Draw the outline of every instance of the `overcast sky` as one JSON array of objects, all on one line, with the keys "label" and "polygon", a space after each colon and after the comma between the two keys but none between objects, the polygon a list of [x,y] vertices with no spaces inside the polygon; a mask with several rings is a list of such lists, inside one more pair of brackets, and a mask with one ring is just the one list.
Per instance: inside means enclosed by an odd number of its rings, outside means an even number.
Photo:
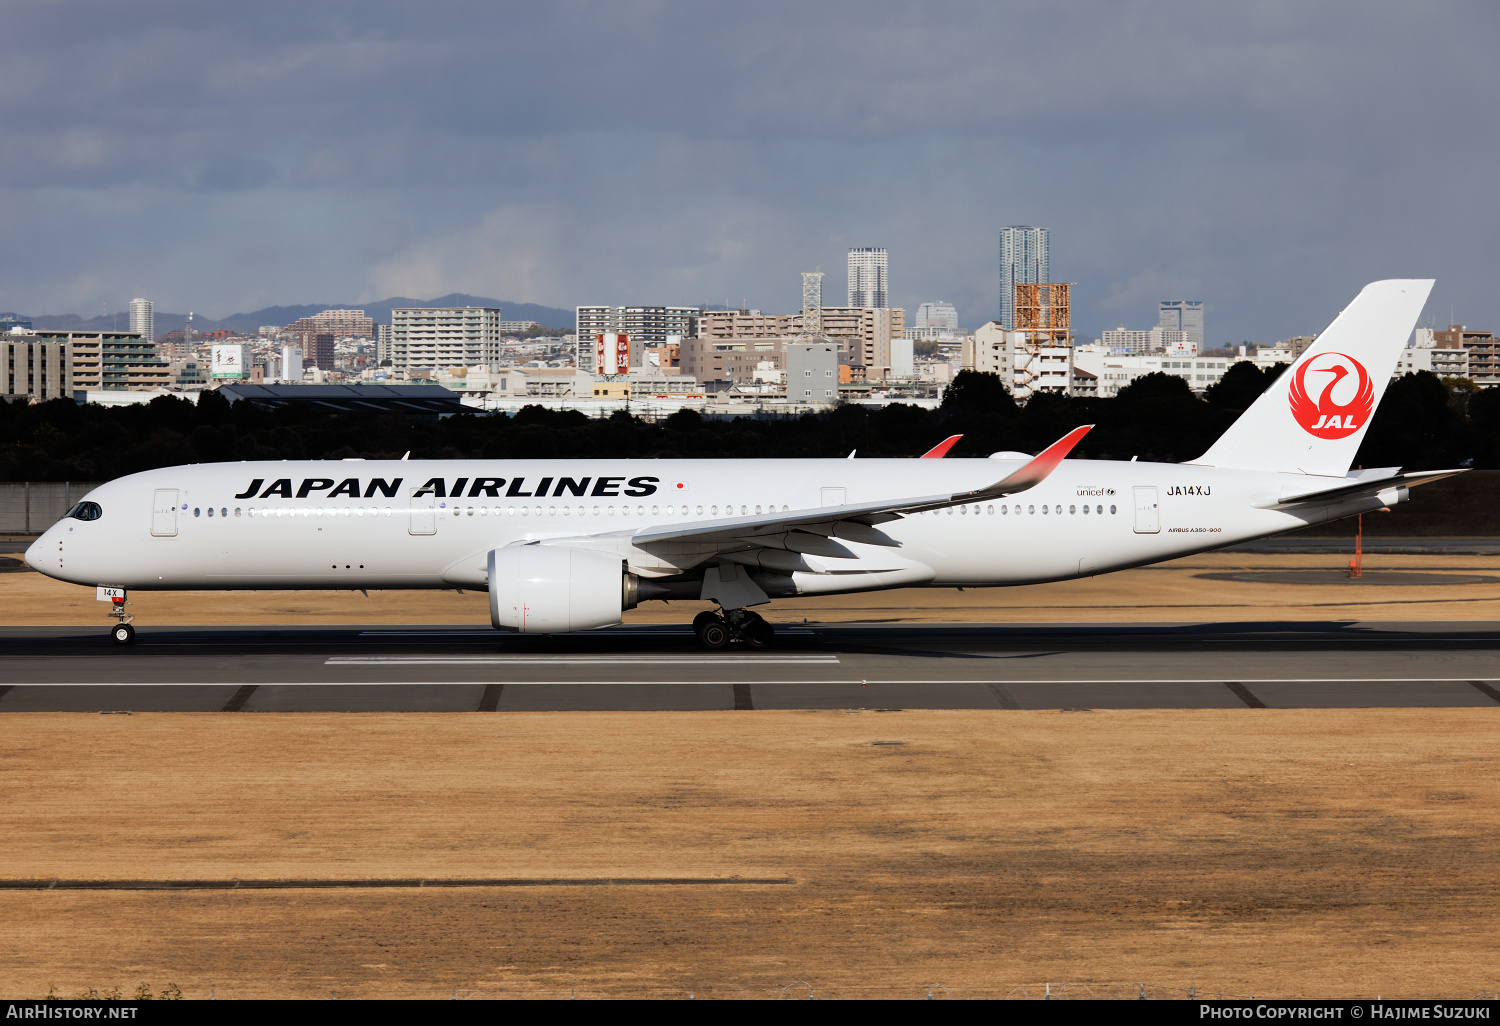
[{"label": "overcast sky", "polygon": [[1075,281],[1075,323],[1086,335],[1116,324],[1152,326],[1159,299],[1205,300],[1210,345],[1319,331],[1367,280],[1436,276],[1430,317],[1500,330],[1500,4],[1423,2],[1279,3],[693,2],[151,3],[0,0],[0,107],[5,139],[0,170],[0,307],[30,314],[119,310],[135,295],[216,317],[269,305],[467,293],[566,307],[584,303],[735,303],[786,313],[800,306],[800,271],[821,266],[830,303],[842,303],[848,246],[887,246],[893,305],[949,299],[967,327],[998,315],[997,228],[1014,223],[1050,227],[1052,280]]}]

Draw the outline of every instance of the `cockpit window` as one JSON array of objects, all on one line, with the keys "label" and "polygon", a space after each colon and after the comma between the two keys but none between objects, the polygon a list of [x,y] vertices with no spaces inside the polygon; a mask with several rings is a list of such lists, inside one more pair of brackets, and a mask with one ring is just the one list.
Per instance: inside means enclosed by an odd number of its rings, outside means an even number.
[{"label": "cockpit window", "polygon": [[73,506],[64,516],[85,521],[93,521],[102,518],[102,509],[99,504],[91,501],[81,501]]}]

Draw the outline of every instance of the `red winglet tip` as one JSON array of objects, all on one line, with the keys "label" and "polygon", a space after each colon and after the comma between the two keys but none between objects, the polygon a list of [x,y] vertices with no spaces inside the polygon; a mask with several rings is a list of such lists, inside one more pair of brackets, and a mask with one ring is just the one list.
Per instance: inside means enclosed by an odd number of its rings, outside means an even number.
[{"label": "red winglet tip", "polygon": [[949,437],[927,452],[920,458],[943,458],[951,449],[964,435],[958,434]]}]

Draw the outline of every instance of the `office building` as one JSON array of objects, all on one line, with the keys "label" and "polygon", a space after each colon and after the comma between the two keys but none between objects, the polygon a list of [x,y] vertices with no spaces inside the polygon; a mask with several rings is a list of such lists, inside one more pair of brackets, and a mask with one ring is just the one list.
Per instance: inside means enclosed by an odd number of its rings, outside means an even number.
[{"label": "office building", "polygon": [[920,329],[933,329],[940,333],[945,332],[956,335],[959,331],[957,310],[951,303],[939,301],[922,303],[916,313],[914,327]]},{"label": "office building", "polygon": [[863,247],[848,249],[847,307],[851,308],[884,309],[888,307],[887,252],[886,248]]},{"label": "office building", "polygon": [[376,337],[375,325],[373,319],[365,316],[365,311],[361,309],[329,309],[309,317],[299,319],[286,326],[285,331],[293,334],[330,333],[337,338],[357,336],[372,338]]},{"label": "office building", "polygon": [[1204,340],[1204,307],[1201,301],[1178,300],[1161,302],[1159,306],[1159,318],[1158,327],[1164,332],[1184,332],[1184,338],[1174,340],[1177,344],[1175,348],[1190,349],[1195,353],[1202,349]]},{"label": "office building", "polygon": [[794,403],[817,404],[834,404],[838,397],[840,345],[830,340],[822,342],[793,342],[784,347],[784,361],[787,401]]},{"label": "office building", "polygon": [[1097,376],[1097,395],[1102,398],[1113,397],[1121,389],[1138,378],[1149,374],[1160,373],[1182,377],[1194,391],[1202,391],[1217,383],[1236,360],[1223,357],[1174,359],[1172,353],[1126,355],[1111,353],[1102,345],[1079,346],[1073,352],[1074,365]]},{"label": "office building", "polygon": [[1012,226],[999,230],[999,244],[1000,322],[1006,330],[1016,330],[1015,286],[1019,284],[1044,284],[1050,282],[1049,249],[1049,229],[1026,226]]},{"label": "office building", "polygon": [[58,338],[29,335],[0,336],[0,399],[30,399],[37,402],[72,397],[72,362],[69,343]]},{"label": "office building", "polygon": [[152,301],[142,298],[134,298],[129,305],[129,329],[131,333],[139,335],[145,341],[154,341],[154,305]]},{"label": "office building", "polygon": [[501,357],[501,311],[497,308],[462,307],[458,308],[400,308],[392,310],[390,356],[396,376],[410,376],[415,369],[432,370],[440,368],[498,363]]}]

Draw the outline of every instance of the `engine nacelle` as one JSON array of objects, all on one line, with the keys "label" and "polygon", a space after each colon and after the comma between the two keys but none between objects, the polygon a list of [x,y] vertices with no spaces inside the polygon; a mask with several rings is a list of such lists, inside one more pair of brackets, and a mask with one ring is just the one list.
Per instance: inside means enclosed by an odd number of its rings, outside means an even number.
[{"label": "engine nacelle", "polygon": [[623,611],[637,605],[638,579],[627,571],[620,556],[592,550],[538,544],[505,546],[488,552],[488,586],[492,623],[496,629],[526,633],[558,633],[603,627],[620,623]]}]

